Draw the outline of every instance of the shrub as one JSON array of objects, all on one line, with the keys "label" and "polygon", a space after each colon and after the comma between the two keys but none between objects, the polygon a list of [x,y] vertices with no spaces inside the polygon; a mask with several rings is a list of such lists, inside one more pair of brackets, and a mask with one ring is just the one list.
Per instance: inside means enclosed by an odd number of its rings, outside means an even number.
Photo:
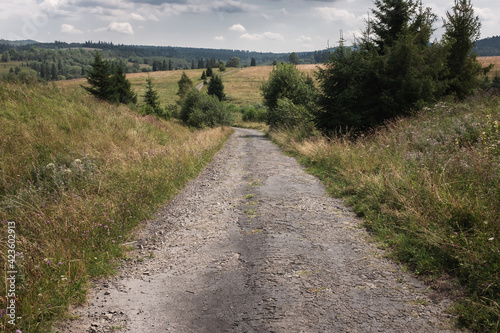
[{"label": "shrub", "polygon": [[212,127],[228,125],[232,124],[232,117],[230,111],[221,103],[217,97],[208,95],[200,92],[196,89],[192,89],[187,95],[180,111],[180,118],[186,125],[197,128]]}]

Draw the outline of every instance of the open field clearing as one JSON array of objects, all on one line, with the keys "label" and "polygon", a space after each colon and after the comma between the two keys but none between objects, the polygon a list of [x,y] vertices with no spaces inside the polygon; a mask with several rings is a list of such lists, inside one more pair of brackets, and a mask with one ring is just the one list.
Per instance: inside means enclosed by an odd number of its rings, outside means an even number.
[{"label": "open field clearing", "polygon": [[477,60],[484,66],[488,66],[489,64],[493,64],[494,66],[492,70],[488,73],[488,76],[493,79],[496,75],[500,76],[500,56],[491,56],[489,57],[478,57]]},{"label": "open field clearing", "polygon": [[[259,88],[263,81],[267,79],[273,67],[271,66],[256,66],[258,67],[237,68],[228,68],[224,73],[214,69],[214,74],[221,75],[224,86],[224,90],[230,102],[240,106],[249,105],[262,102],[261,92]],[[145,89],[147,76],[153,78],[154,89],[158,92],[162,106],[175,103],[178,99],[177,93],[178,89],[177,83],[184,71],[192,81],[194,86],[202,82],[201,77],[203,70],[195,69],[197,70],[190,70],[160,71],[156,72],[127,74],[127,78],[131,81],[132,88],[138,95],[138,101],[141,102]],[[82,85],[86,85],[86,79],[76,79],[78,80],[57,81],[56,85],[60,87],[76,87]],[[298,65],[298,69],[311,76],[313,76],[318,65]]]}]

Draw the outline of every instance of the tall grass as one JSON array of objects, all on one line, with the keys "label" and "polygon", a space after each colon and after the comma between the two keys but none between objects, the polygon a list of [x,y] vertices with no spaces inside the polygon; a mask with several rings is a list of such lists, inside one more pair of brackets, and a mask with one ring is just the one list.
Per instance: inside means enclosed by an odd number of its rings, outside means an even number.
[{"label": "tall grass", "polygon": [[[90,278],[113,273],[116,260],[123,253],[122,242],[130,237],[130,231],[151,214],[157,207],[176,194],[186,181],[197,174],[221,146],[230,133],[231,129],[213,129],[193,132],[177,123],[162,121],[152,117],[141,117],[127,107],[104,103],[86,95],[81,89],[34,85],[24,86],[2,83],[0,87],[0,219],[0,263],[3,281],[0,285],[0,331],[13,332],[19,329],[23,332],[40,332],[48,330],[52,320],[64,313],[70,303],[84,300],[86,284]],[[9,301],[6,297],[7,243],[7,221],[14,221],[17,240],[16,325],[10,325],[3,309]]]},{"label": "tall grass", "polygon": [[496,96],[474,97],[463,103],[440,103],[424,110],[416,117],[394,121],[368,135],[352,140],[347,136],[340,136],[331,140],[320,136],[305,139],[299,130],[272,132],[273,139],[293,153],[315,174],[325,181],[329,190],[333,195],[345,198],[359,216],[364,217],[364,225],[377,236],[380,241],[388,247],[395,258],[406,263],[415,273],[424,275],[437,286],[443,283],[443,276],[451,276],[464,286],[466,297],[461,297],[455,308],[459,324],[480,332],[499,332],[500,295],[500,98]]}]

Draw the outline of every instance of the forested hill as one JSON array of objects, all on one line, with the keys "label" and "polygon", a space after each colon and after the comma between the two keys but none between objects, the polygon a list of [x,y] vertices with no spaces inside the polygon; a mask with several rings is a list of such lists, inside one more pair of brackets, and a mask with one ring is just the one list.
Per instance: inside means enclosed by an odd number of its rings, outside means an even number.
[{"label": "forested hill", "polygon": [[476,42],[476,46],[474,50],[479,56],[500,56],[500,36],[492,36],[494,37],[490,37],[483,39],[479,40]]},{"label": "forested hill", "polygon": [[[214,58],[218,60],[226,61],[234,57],[238,57],[241,61],[241,65],[250,64],[252,57],[256,60],[258,64],[270,64],[274,61],[289,61],[289,53],[258,52],[245,50],[221,49],[200,48],[190,47],[130,45],[116,44],[105,42],[96,42],[88,41],[84,43],[68,43],[56,41],[53,43],[39,43],[34,41],[10,42],[4,40],[0,40],[0,54],[14,47],[18,52],[27,51],[34,47],[51,50],[80,49],[98,49],[110,52],[113,57],[132,59],[139,57],[141,58],[156,57],[182,59],[189,63],[203,59],[209,59]],[[301,63],[320,63],[327,59],[328,50],[320,50],[311,52],[295,52],[299,57]]]}]

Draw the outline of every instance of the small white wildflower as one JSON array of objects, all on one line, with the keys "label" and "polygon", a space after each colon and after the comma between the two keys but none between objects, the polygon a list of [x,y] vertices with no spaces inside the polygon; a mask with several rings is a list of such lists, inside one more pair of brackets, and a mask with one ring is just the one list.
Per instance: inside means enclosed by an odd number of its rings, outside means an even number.
[{"label": "small white wildflower", "polygon": [[50,163],[46,165],[46,168],[49,169],[54,169],[55,168],[55,164],[54,163]]},{"label": "small white wildflower", "polygon": [[74,162],[76,164],[80,164],[83,162],[79,159],[75,159]]},{"label": "small white wildflower", "polygon": [[487,240],[490,241],[494,240],[494,237],[491,237]]},{"label": "small white wildflower", "polygon": [[66,169],[62,171],[67,174],[69,174],[73,172],[69,169]]}]

